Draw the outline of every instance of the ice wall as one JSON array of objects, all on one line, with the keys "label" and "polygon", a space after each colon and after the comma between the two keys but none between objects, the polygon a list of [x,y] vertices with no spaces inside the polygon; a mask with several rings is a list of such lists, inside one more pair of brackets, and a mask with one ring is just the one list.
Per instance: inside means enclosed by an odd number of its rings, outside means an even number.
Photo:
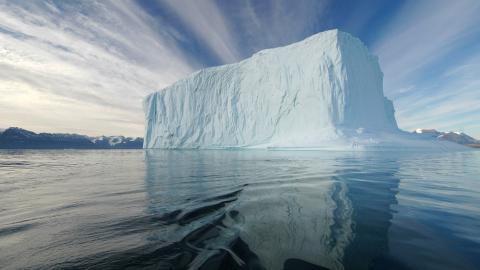
[{"label": "ice wall", "polygon": [[144,105],[146,120],[145,148],[215,148],[238,147],[317,147],[334,144],[352,144],[351,138],[357,134],[393,133],[398,132],[393,105],[383,94],[383,76],[376,57],[370,54],[362,42],[349,34],[336,30],[332,30],[316,34],[302,41],[283,47],[260,51],[249,58],[238,63],[201,70],[145,98]]}]

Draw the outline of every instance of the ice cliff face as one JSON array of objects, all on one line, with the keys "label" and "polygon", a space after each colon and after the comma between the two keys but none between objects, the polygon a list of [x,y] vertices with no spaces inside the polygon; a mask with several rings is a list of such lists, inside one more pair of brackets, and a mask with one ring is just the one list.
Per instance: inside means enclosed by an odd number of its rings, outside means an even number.
[{"label": "ice cliff face", "polygon": [[260,51],[249,58],[238,63],[201,70],[184,79],[148,96],[144,101],[146,121],[145,148],[200,148],[249,147],[317,147],[334,143],[351,143],[351,138],[360,134],[393,133],[398,132],[393,105],[383,94],[383,76],[376,57],[370,54],[362,42],[349,34],[336,30],[331,30],[317,34],[297,43],[282,47]]}]

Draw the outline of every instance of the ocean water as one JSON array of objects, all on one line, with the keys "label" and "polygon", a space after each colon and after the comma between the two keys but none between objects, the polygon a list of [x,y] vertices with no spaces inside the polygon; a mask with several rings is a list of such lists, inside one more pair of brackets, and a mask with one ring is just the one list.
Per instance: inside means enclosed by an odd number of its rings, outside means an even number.
[{"label": "ocean water", "polygon": [[294,151],[173,151],[114,150],[98,151],[57,150],[53,151],[0,151],[0,269],[324,269],[480,269],[480,151],[447,153],[340,152]]}]

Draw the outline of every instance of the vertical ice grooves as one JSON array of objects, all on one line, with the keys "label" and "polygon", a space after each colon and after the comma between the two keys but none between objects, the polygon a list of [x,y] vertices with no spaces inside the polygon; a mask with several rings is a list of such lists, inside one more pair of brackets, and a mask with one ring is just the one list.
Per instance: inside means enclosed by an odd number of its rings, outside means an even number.
[{"label": "vertical ice grooves", "polygon": [[337,30],[331,30],[314,35],[300,42],[283,47],[261,51],[249,58],[238,63],[202,70],[162,90],[147,97],[144,103],[146,121],[145,148],[190,148],[257,147],[305,147],[318,146],[345,139],[340,135],[359,128],[374,131],[397,131],[392,103],[383,96],[382,81],[382,74],[377,61],[368,51],[360,40]]}]

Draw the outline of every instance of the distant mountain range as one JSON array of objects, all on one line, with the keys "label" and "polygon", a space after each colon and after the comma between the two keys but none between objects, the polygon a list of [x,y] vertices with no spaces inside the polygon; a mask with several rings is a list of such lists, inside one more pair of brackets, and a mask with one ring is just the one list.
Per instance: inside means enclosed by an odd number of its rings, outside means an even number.
[{"label": "distant mountain range", "polygon": [[37,133],[16,127],[12,127],[5,130],[0,130],[0,149],[139,149],[143,147],[143,138],[135,138],[120,136],[110,136],[90,137],[85,135],[54,133]]},{"label": "distant mountain range", "polygon": [[[143,138],[138,137],[136,138],[120,136],[106,136],[92,137],[84,135],[74,134],[52,133],[37,133],[17,127],[12,127],[4,130],[0,128],[0,149],[139,149],[143,148]],[[462,132],[443,132],[432,129],[418,129],[412,132],[424,136],[433,137],[439,140],[445,140],[468,146],[480,148],[480,141]]]},{"label": "distant mountain range", "polygon": [[468,146],[480,148],[480,141],[462,132],[444,132],[438,131],[434,129],[416,129],[416,130],[412,132],[416,134],[420,134],[423,136],[427,136],[436,138],[439,140],[444,140],[449,141]]}]

